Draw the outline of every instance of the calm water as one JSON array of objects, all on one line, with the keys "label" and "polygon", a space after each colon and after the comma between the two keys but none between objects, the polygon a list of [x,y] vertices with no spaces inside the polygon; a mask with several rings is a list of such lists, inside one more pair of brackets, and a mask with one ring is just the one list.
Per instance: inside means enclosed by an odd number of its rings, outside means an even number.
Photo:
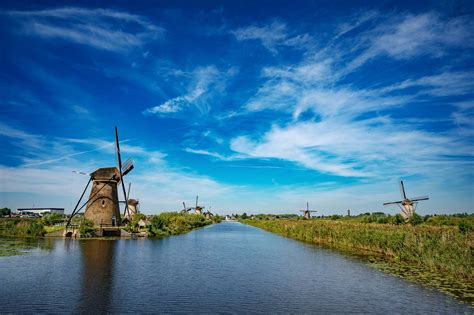
[{"label": "calm water", "polygon": [[357,260],[311,245],[286,239],[255,228],[230,222],[211,226],[184,235],[157,240],[125,240],[105,241],[99,240],[79,241],[58,239],[38,241],[39,247],[30,254],[11,257],[0,257],[0,313],[11,312],[42,312],[46,313],[77,312],[127,312],[154,313],[158,312],[243,313],[253,312],[274,313],[359,312],[382,313],[454,313],[473,312],[473,309],[442,294],[382,273]]}]

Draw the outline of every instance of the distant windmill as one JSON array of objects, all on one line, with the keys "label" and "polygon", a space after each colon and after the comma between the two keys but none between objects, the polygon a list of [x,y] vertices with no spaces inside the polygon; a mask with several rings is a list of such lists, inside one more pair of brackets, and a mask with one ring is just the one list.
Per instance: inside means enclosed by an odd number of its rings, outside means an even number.
[{"label": "distant windmill", "polygon": [[139,200],[137,199],[131,199],[130,196],[131,183],[129,183],[129,185],[126,200],[128,201],[120,201],[120,203],[127,203],[128,207],[128,212],[126,208],[124,211],[124,217],[123,221],[128,220],[126,221],[130,221],[134,218],[132,217],[138,213],[139,213]]},{"label": "distant windmill", "polygon": [[[128,197],[125,190],[124,177],[127,174],[134,168],[133,162],[130,158],[122,165],[118,134],[118,130],[115,126],[115,142],[118,167],[114,167],[100,168],[90,174],[90,178],[68,221],[67,226],[69,226],[71,219],[86,205],[84,217],[93,222],[95,226],[103,225],[108,226],[117,226],[121,224],[121,219],[119,205],[117,186],[121,181],[125,203],[125,214],[130,216]],[[78,207],[87,189],[91,182],[93,183],[89,199],[80,207]]]},{"label": "distant windmill", "polygon": [[418,202],[424,200],[428,200],[429,198],[428,196],[424,196],[412,198],[411,199],[406,196],[406,194],[404,186],[403,181],[400,181],[400,187],[401,193],[403,200],[399,201],[382,203],[384,205],[397,204],[400,208],[401,210],[401,214],[404,219],[410,219],[413,215],[415,212]]},{"label": "distant windmill", "polygon": [[194,208],[193,209],[195,210],[195,214],[199,214],[199,215],[203,214],[203,209],[206,207],[202,207],[198,206],[198,196],[196,196],[196,204]]},{"label": "distant windmill", "polygon": [[183,210],[182,208],[181,213],[187,213],[194,208],[191,207],[187,208],[184,201],[183,202]]},{"label": "distant windmill", "polygon": [[299,211],[304,213],[304,217],[307,219],[310,219],[311,218],[311,214],[312,212],[316,212],[318,211],[309,210],[309,202],[307,202],[307,209],[305,210],[299,210]]},{"label": "distant windmill", "polygon": [[211,212],[211,206],[208,211],[204,212],[204,214],[205,218],[209,220],[213,218],[212,217],[215,215]]}]

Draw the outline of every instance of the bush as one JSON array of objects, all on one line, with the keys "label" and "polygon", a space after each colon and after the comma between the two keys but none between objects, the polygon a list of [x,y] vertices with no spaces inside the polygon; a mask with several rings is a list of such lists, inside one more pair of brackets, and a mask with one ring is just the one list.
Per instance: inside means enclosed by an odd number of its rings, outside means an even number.
[{"label": "bush", "polygon": [[45,226],[46,225],[49,226],[54,225],[63,221],[64,219],[63,215],[62,215],[58,213],[48,213],[50,214],[45,214],[41,219],[41,220]]},{"label": "bush", "polygon": [[11,215],[11,209],[7,208],[1,208],[0,211],[0,216],[7,216]]},{"label": "bush", "polygon": [[458,226],[459,229],[461,233],[466,234],[469,232],[473,230],[473,225],[466,221],[461,221]]},{"label": "bush", "polygon": [[148,227],[148,234],[151,236],[160,237],[170,235],[174,235],[184,233],[192,230],[193,229],[207,225],[212,224],[212,221],[206,220],[203,215],[171,212],[165,212],[158,215],[153,216],[150,221],[151,224]]},{"label": "bush", "polygon": [[402,214],[397,214],[392,218],[391,223],[397,225],[403,224],[405,221],[401,215]]},{"label": "bush", "polygon": [[413,225],[418,225],[422,223],[423,223],[423,217],[422,217],[416,213],[414,213],[412,217],[409,219],[409,223]]},{"label": "bush", "polygon": [[95,231],[93,222],[87,219],[84,219],[79,227],[79,231],[81,235],[81,237],[89,237],[93,236]]}]

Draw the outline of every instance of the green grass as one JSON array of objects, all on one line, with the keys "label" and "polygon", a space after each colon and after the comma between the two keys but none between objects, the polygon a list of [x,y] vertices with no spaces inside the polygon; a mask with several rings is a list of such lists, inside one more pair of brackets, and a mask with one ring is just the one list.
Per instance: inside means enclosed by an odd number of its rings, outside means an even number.
[{"label": "green grass", "polygon": [[474,304],[474,233],[472,229],[462,232],[458,226],[410,225],[401,225],[370,223],[365,223],[349,220],[313,219],[309,220],[291,219],[276,219],[272,220],[242,220],[242,222],[294,239],[318,244],[360,256],[370,258],[374,265],[393,274],[431,286]]},{"label": "green grass", "polygon": [[0,237],[31,237],[31,238],[44,236],[45,232],[43,223],[42,223],[41,219],[32,219],[10,218],[4,218],[0,220]]},{"label": "green grass", "polygon": [[152,237],[161,237],[165,236],[182,234],[190,231],[197,228],[212,224],[213,222],[212,220],[208,220],[202,215],[182,213],[172,212],[166,212],[153,216],[150,220],[151,224],[148,228],[148,235]]}]

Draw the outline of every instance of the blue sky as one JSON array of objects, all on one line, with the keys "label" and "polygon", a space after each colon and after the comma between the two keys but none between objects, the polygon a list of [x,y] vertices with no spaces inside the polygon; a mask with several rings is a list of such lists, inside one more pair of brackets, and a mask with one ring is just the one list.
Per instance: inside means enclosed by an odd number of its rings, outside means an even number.
[{"label": "blue sky", "polygon": [[88,178],[72,171],[89,173],[100,167],[115,166],[113,129],[116,124],[121,135],[123,156],[134,158],[135,168],[125,180],[132,183],[132,196],[140,199],[142,211],[146,213],[180,209],[182,200],[190,204],[198,194],[204,205],[220,213],[243,212],[294,212],[305,207],[306,201],[321,214],[374,211],[397,212],[395,207],[383,207],[382,202],[400,200],[398,181],[404,178],[409,196],[430,195],[430,200],[419,204],[419,213],[472,212],[474,205],[474,61],[474,6],[467,1],[404,2],[396,1],[359,2],[319,1],[207,1],[113,2],[57,2],[3,1],[0,5],[0,54],[2,69],[0,73],[0,205],[14,208],[34,206],[72,208]]}]

